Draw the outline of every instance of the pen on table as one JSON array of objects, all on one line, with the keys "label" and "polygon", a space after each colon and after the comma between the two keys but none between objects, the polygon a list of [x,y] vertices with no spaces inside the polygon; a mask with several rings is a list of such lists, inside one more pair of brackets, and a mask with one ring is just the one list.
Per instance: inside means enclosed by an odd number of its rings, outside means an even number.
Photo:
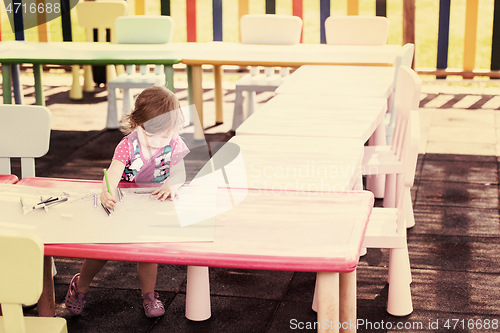
[{"label": "pen on table", "polygon": [[117,188],[118,197],[120,202],[124,201],[123,200],[123,194],[120,188]]},{"label": "pen on table", "polygon": [[111,216],[111,212],[102,202],[101,205],[105,211],[108,215],[109,217]]}]

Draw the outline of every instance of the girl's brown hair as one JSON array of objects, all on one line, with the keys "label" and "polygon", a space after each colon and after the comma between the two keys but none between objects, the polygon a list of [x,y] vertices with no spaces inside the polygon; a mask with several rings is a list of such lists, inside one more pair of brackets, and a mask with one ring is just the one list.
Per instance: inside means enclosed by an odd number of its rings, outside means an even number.
[{"label": "girl's brown hair", "polygon": [[165,87],[161,86],[152,86],[143,90],[137,98],[135,104],[133,111],[124,118],[121,125],[121,131],[125,134],[130,134],[136,128],[140,126],[150,133],[157,133],[167,131],[179,132],[182,128],[184,123],[184,117],[178,100],[174,93]]}]

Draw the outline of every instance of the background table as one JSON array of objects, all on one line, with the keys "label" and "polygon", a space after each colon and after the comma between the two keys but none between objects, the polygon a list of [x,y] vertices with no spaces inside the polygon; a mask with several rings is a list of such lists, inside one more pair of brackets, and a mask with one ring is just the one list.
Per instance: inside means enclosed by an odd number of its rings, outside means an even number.
[{"label": "background table", "polygon": [[42,64],[79,65],[138,64],[152,64],[165,65],[165,73],[171,89],[173,89],[173,72],[172,65],[180,62],[180,55],[177,46],[170,44],[143,44],[139,45],[131,44],[93,43],[71,42],[51,42],[47,43],[25,42],[0,42],[0,63],[2,63],[2,79],[4,104],[11,104],[10,66],[3,66],[7,64],[32,63],[34,72],[36,105],[45,105],[42,82]]},{"label": "background table", "polygon": [[279,94],[259,109],[239,126],[236,130],[236,137],[244,135],[257,135],[280,136],[307,138],[346,138],[357,139],[363,142],[367,141],[379,126],[384,126],[383,121],[387,108],[387,100],[383,98],[346,97],[323,95],[305,95]]},{"label": "background table", "polygon": [[350,65],[379,66],[393,66],[401,50],[401,45],[389,45],[371,46],[349,45],[306,44],[286,45],[262,45],[220,42],[212,42],[208,43],[192,43],[197,44],[183,54],[182,63],[188,65],[189,103],[195,104],[201,124],[195,126],[195,139],[203,139],[203,112],[202,65],[214,65],[216,119],[216,123],[223,123],[222,65],[298,67],[308,64],[323,65]]}]

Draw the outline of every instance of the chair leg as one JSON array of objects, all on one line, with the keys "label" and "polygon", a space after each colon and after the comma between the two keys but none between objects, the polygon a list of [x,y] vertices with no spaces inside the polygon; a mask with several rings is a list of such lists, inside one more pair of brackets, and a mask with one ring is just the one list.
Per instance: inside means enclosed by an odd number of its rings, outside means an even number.
[{"label": "chair leg", "polygon": [[94,85],[93,74],[91,65],[85,65],[83,66],[84,72],[84,78],[83,91],[88,92],[92,92],[95,90]]},{"label": "chair leg", "polygon": [[247,118],[252,115],[255,111],[256,107],[256,92],[254,91],[248,91],[248,107]]},{"label": "chair leg", "polygon": [[415,224],[414,214],[413,209],[411,198],[410,188],[405,188],[405,192],[406,190],[404,201],[405,199],[404,205],[407,205],[405,209],[406,213],[406,227],[408,228],[412,228]]},{"label": "chair leg", "polygon": [[82,88],[80,84],[80,73],[79,75],[80,66],[78,65],[73,65],[72,68],[72,81],[73,79],[72,85],[70,91],[70,99],[77,100],[79,100],[83,98]]},{"label": "chair leg", "polygon": [[384,208],[395,208],[396,206],[396,189],[397,175],[395,174],[387,174],[386,177],[384,194],[383,205]]},{"label": "chair leg", "polygon": [[411,279],[411,274],[409,264],[408,252],[407,247],[404,248],[390,249],[389,270],[389,275],[388,279],[389,285],[387,309],[387,312],[395,316],[405,316],[410,314],[413,310],[410,287]]},{"label": "chair leg", "polygon": [[186,302],[185,315],[189,320],[196,321],[203,321],[211,317],[210,300],[209,279],[208,268],[209,267],[188,266],[187,274],[186,297]]},{"label": "chair leg", "polygon": [[242,124],[243,120],[243,98],[242,91],[237,88],[235,91],[235,100],[234,104],[233,121],[232,130],[235,130]]},{"label": "chair leg", "polygon": [[123,88],[123,111],[122,115],[124,116],[129,114],[132,110],[133,102],[133,98],[132,94],[131,89],[127,88]]},{"label": "chair leg", "polygon": [[108,87],[108,106],[107,119],[106,128],[113,129],[115,129],[119,127],[118,121],[117,110],[116,88],[112,87]]}]

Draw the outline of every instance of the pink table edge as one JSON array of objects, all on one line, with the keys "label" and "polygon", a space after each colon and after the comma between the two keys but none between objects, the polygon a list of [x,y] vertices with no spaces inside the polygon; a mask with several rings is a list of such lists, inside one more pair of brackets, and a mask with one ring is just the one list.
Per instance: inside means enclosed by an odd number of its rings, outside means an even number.
[{"label": "pink table edge", "polygon": [[[353,250],[345,253],[342,258],[308,257],[291,257],[252,255],[228,254],[210,251],[213,242],[173,243],[134,243],[132,251],[130,244],[97,244],[93,243],[77,244],[45,244],[45,256],[84,258],[135,262],[147,262],[165,264],[230,268],[295,271],[322,272],[333,272],[346,273],[354,271],[358,263],[362,239],[356,251]],[[99,181],[76,180],[49,178],[28,177],[21,180],[17,185],[24,185],[40,187],[67,187],[68,181],[81,186],[95,186]],[[363,206],[373,207],[374,196],[369,192],[364,191]],[[367,220],[363,227],[362,235],[364,235],[367,225]],[[134,187],[138,185],[125,183],[125,184]]]}]

